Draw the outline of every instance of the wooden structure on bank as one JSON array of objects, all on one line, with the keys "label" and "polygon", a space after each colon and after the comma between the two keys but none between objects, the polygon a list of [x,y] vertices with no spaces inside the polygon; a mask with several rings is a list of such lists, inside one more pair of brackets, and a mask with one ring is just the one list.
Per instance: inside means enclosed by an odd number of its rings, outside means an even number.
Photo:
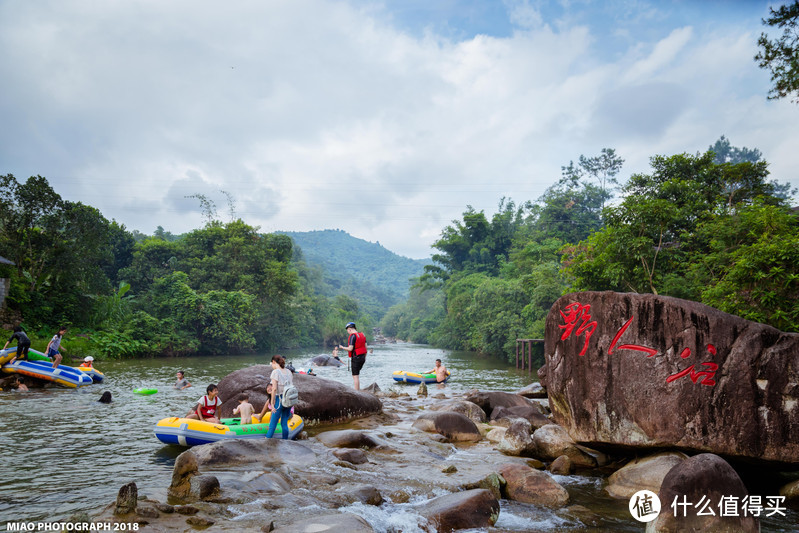
[{"label": "wooden structure on bank", "polygon": [[[528,373],[532,373],[532,348],[534,343],[544,343],[544,339],[516,339],[516,368],[524,370],[525,368],[525,361]],[[526,356],[526,362],[525,359],[525,354]]]}]

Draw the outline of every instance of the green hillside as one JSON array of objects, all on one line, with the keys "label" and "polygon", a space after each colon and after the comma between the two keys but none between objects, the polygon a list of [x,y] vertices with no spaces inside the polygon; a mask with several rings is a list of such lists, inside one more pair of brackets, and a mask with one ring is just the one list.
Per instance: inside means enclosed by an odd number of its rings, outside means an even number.
[{"label": "green hillside", "polygon": [[277,232],[289,236],[301,250],[302,256],[309,266],[321,268],[328,295],[345,293],[360,300],[366,299],[371,302],[362,301],[378,319],[393,304],[405,299],[408,295],[410,286],[409,279],[422,275],[424,266],[430,260],[417,260],[400,256],[388,250],[378,243],[373,243],[356,238],[341,230],[322,230],[306,232]]}]

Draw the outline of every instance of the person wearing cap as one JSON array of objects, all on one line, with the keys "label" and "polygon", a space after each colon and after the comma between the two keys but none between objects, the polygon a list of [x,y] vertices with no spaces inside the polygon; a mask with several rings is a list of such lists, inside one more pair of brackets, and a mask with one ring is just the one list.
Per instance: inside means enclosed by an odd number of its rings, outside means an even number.
[{"label": "person wearing cap", "polygon": [[348,334],[348,346],[339,345],[338,348],[349,352],[349,356],[352,360],[351,368],[355,390],[360,390],[359,375],[360,371],[365,363],[366,357],[368,350],[365,336],[362,332],[358,332],[355,323],[349,322],[345,327]]},{"label": "person wearing cap", "polygon": [[88,356],[84,358],[84,362],[79,365],[82,368],[93,368],[93,358],[92,356]]}]

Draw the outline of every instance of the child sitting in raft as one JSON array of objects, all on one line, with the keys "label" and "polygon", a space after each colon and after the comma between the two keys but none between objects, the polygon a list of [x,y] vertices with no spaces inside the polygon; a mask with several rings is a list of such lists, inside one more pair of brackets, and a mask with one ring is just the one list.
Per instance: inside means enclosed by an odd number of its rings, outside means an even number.
[{"label": "child sitting in raft", "polygon": [[240,394],[238,400],[239,404],[240,405],[233,410],[233,414],[240,414],[241,418],[240,424],[243,425],[248,424],[252,424],[252,416],[254,411],[254,407],[249,403],[249,398],[247,394]]},{"label": "child sitting in raft", "polygon": [[197,419],[218,424],[220,421],[216,414],[222,402],[218,396],[218,388],[214,383],[207,386],[207,393],[198,400],[195,411],[187,415],[185,418],[192,419]]},{"label": "child sitting in raft", "polygon": [[[271,412],[272,406],[270,401],[273,389],[273,385],[271,381],[267,385],[266,391],[267,395],[267,399],[265,404],[260,414],[253,417],[255,419],[260,423],[262,423],[263,417],[267,411]],[[294,414],[294,407],[292,407],[290,412],[293,417]]]}]

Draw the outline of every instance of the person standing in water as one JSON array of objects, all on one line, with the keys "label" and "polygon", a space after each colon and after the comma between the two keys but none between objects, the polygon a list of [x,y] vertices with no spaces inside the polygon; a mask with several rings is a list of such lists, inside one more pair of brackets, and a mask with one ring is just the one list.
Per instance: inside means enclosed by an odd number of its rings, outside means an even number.
[{"label": "person standing in water", "polygon": [[436,359],[435,363],[435,367],[431,370],[424,374],[435,374],[437,383],[441,383],[445,381],[448,376],[448,372],[446,368],[442,363],[441,359]]},{"label": "person standing in water", "polygon": [[288,422],[291,417],[291,407],[283,407],[281,394],[282,395],[286,386],[293,383],[293,374],[285,368],[286,364],[285,359],[280,355],[273,355],[271,362],[271,366],[273,370],[270,376],[270,382],[272,386],[272,390],[270,394],[271,412],[272,412],[266,437],[271,439],[274,435],[279,420],[281,425],[282,439],[287,440],[289,436]]},{"label": "person standing in water", "polygon": [[176,375],[177,379],[174,385],[174,388],[181,390],[192,386],[185,377],[183,371],[179,370]]},{"label": "person standing in water", "polygon": [[14,363],[17,359],[26,360],[28,359],[28,351],[31,345],[31,341],[30,340],[20,326],[16,326],[12,335],[2,348],[5,350],[12,341],[16,339],[17,341],[17,348],[15,357],[11,359],[10,363]]},{"label": "person standing in water", "polygon": [[368,348],[365,336],[362,332],[358,332],[354,322],[349,322],[345,327],[348,334],[348,346],[339,345],[338,348],[343,349],[349,352],[349,356],[352,360],[351,369],[353,378],[354,390],[360,390],[359,374],[365,363]]},{"label": "person standing in water", "polygon": [[62,356],[60,352],[61,343],[63,335],[67,332],[67,327],[61,327],[48,344],[46,350],[47,357],[53,360],[53,369],[57,368],[62,360]]}]

